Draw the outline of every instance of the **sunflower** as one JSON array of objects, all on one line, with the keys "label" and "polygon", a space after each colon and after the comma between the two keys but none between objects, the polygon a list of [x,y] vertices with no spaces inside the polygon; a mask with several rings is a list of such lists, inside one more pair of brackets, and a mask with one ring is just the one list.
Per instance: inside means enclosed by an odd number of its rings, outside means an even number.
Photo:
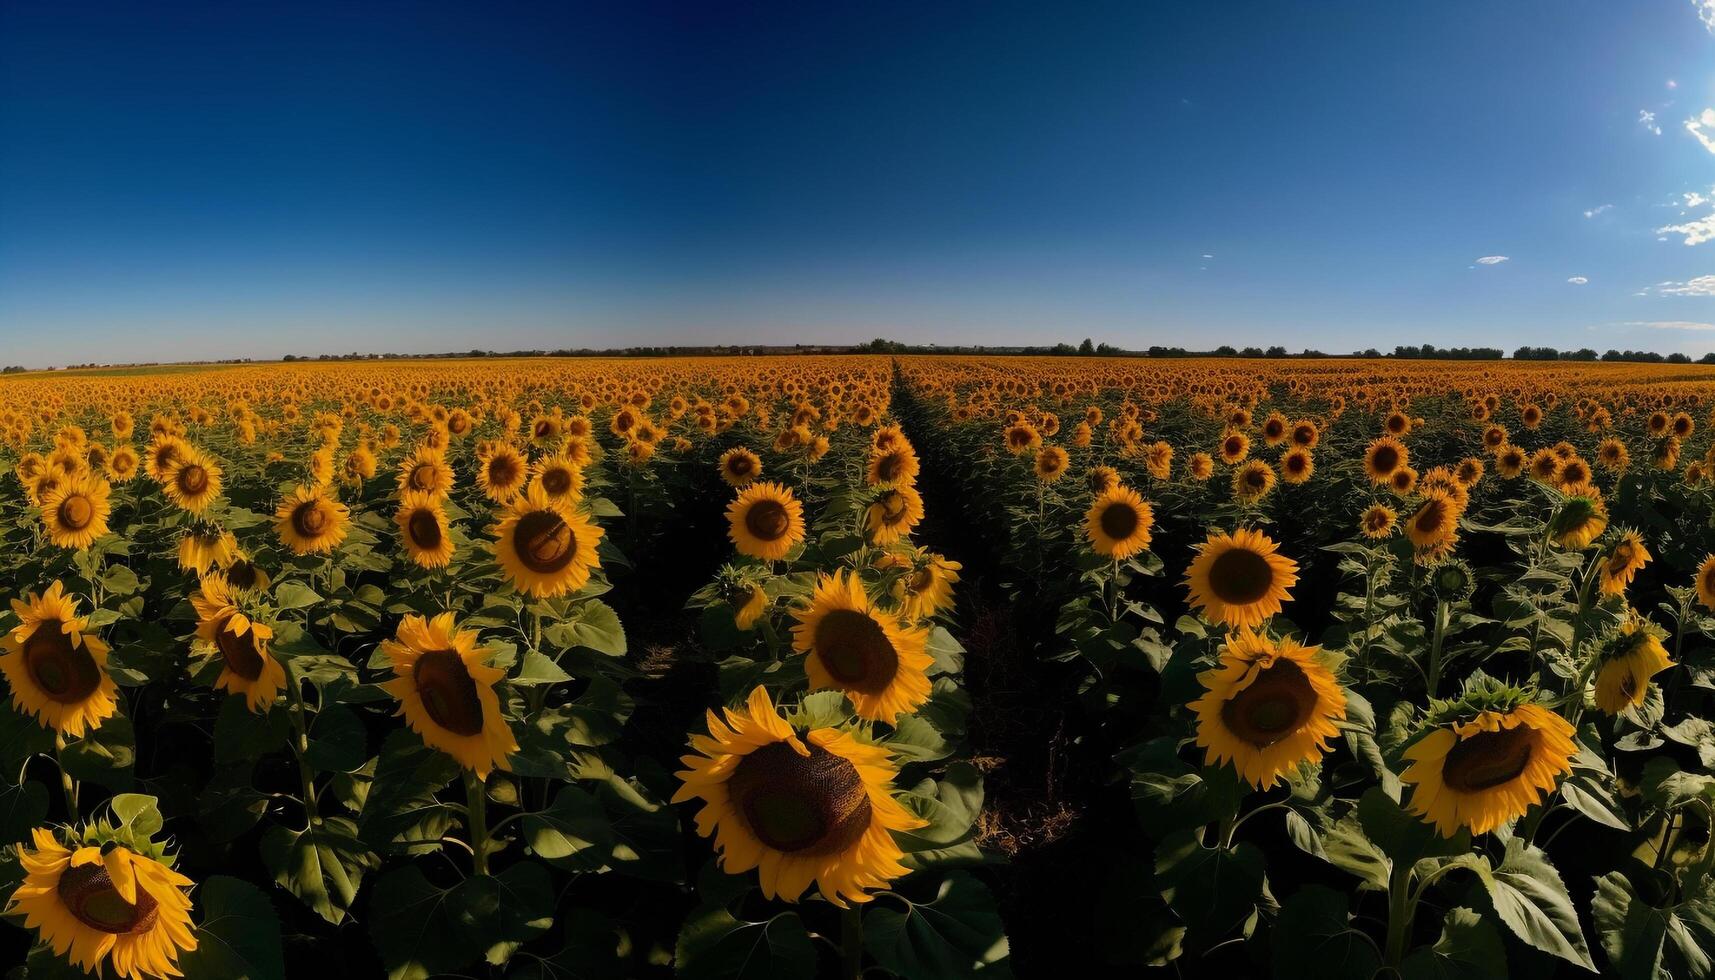
[{"label": "sunflower", "polygon": [[300,485],[294,492],[286,497],[276,511],[276,532],[281,541],[295,554],[329,553],[346,538],[350,521],[349,509],[343,504],[329,497],[325,488]]},{"label": "sunflower", "polygon": [[442,451],[426,447],[420,447],[405,458],[400,467],[397,484],[400,493],[421,492],[440,497],[449,494],[454,484],[454,475]]},{"label": "sunflower", "polygon": [[109,960],[114,975],[129,980],[180,975],[177,957],[199,945],[190,920],[192,880],[173,870],[159,847],[145,847],[127,838],[128,847],[115,840],[115,829],[98,824],[86,829],[75,850],[62,845],[52,828],[32,829],[32,847],[18,847],[24,878],[7,903],[6,914],[23,915],[25,927],[36,930],[41,941],[88,974],[100,975]]},{"label": "sunflower", "polygon": [[1338,731],[1337,725],[1346,715],[1346,694],[1332,672],[1318,658],[1320,647],[1306,647],[1287,637],[1276,642],[1246,630],[1228,636],[1217,668],[1197,675],[1207,693],[1189,705],[1197,719],[1197,744],[1205,749],[1210,766],[1231,762],[1243,780],[1260,789],[1272,788],[1279,776],[1303,764],[1317,765]]},{"label": "sunflower", "polygon": [[1210,479],[1213,473],[1213,459],[1209,454],[1202,452],[1195,452],[1189,458],[1187,469],[1194,480],[1201,482]]},{"label": "sunflower", "polygon": [[[1037,429],[1028,421],[1020,420],[1007,428],[1003,436],[1007,449],[1016,456],[1035,450],[1041,444],[1041,436]],[[881,443],[877,442],[878,449]]]},{"label": "sunflower", "polygon": [[1432,549],[1452,540],[1457,534],[1461,512],[1456,502],[1442,490],[1431,490],[1425,496],[1421,504],[1404,522],[1405,533],[1415,548],[1421,551]]},{"label": "sunflower", "polygon": [[872,899],[869,891],[909,872],[892,832],[917,829],[927,824],[893,799],[891,785],[897,769],[885,748],[861,742],[845,731],[831,728],[796,729],[778,713],[763,686],[753,690],[745,707],[707,715],[708,736],[693,736],[673,803],[702,800],[696,820],[699,835],[714,838],[722,870],[739,875],[757,867],[763,896],[796,902],[813,881],[823,897],[840,908]]},{"label": "sunflower", "polygon": [[408,492],[403,494],[395,518],[405,550],[413,562],[425,569],[442,568],[449,563],[455,549],[446,515],[438,499],[425,492]]},{"label": "sunflower", "polygon": [[802,504],[797,500],[789,487],[773,482],[758,482],[745,487],[726,510],[729,526],[729,536],[740,554],[772,562],[783,558],[803,541],[805,532]]},{"label": "sunflower", "polygon": [[1069,462],[1066,450],[1058,446],[1045,446],[1037,452],[1033,468],[1036,478],[1043,483],[1052,483],[1058,481],[1065,473]]},{"label": "sunflower", "polygon": [[235,551],[232,558],[220,567],[230,589],[236,594],[247,595],[265,593],[270,588],[271,580],[267,573],[240,552]]},{"label": "sunflower", "polygon": [[1223,462],[1229,465],[1236,465],[1247,457],[1249,450],[1249,439],[1243,432],[1227,432],[1218,447],[1218,454]]},{"label": "sunflower", "polygon": [[1307,482],[1315,471],[1314,460],[1310,451],[1296,446],[1284,454],[1280,461],[1281,480],[1287,484],[1299,485]]},{"label": "sunflower", "polygon": [[1402,753],[1411,763],[1400,778],[1413,786],[1409,809],[1435,825],[1441,836],[1452,837],[1463,827],[1478,835],[1492,831],[1522,815],[1556,787],[1560,775],[1570,772],[1575,749],[1571,724],[1517,690],[1505,690],[1474,698],[1470,693],[1435,715],[1427,733]]},{"label": "sunflower", "polygon": [[1241,528],[1232,533],[1214,532],[1197,549],[1198,553],[1188,569],[1185,582],[1189,590],[1189,604],[1212,622],[1236,628],[1254,628],[1281,610],[1283,601],[1291,601],[1288,591],[1297,581],[1297,562],[1277,553],[1279,545],[1255,529]]},{"label": "sunflower", "polygon": [[1518,477],[1523,472],[1527,465],[1527,458],[1522,449],[1511,445],[1506,445],[1497,450],[1495,456],[1497,473],[1508,480]]},{"label": "sunflower", "polygon": [[1260,500],[1271,492],[1276,482],[1274,470],[1263,460],[1251,460],[1234,469],[1232,477],[1232,492],[1235,499],[1244,503],[1253,503]]},{"label": "sunflower", "polygon": [[1715,611],[1715,554],[1710,554],[1700,565],[1696,574],[1695,587],[1699,601],[1705,608]]},{"label": "sunflower", "polygon": [[1629,451],[1623,442],[1616,438],[1609,437],[1601,441],[1597,449],[1596,458],[1599,465],[1613,472],[1624,472],[1629,466],[1630,462]]},{"label": "sunflower", "polygon": [[871,453],[866,469],[865,481],[868,486],[890,486],[905,483],[913,483],[920,471],[920,463],[913,447],[902,437],[885,450],[876,450]]},{"label": "sunflower", "polygon": [[1549,448],[1542,448],[1530,455],[1527,465],[1530,478],[1540,483],[1551,484],[1557,483],[1560,470],[1564,463],[1563,459]]},{"label": "sunflower", "polygon": [[197,637],[212,656],[218,656],[223,666],[214,687],[245,697],[250,711],[264,715],[286,684],[284,668],[268,651],[273,632],[268,625],[253,620],[239,609],[225,576],[217,572],[202,578],[199,593],[190,597],[198,618]]},{"label": "sunflower", "polygon": [[519,494],[524,487],[529,475],[528,466],[520,453],[508,443],[501,443],[492,447],[488,453],[479,457],[476,481],[486,497],[496,503],[506,503]]},{"label": "sunflower", "polygon": [[567,505],[573,505],[582,499],[585,479],[582,467],[561,453],[540,459],[531,466],[531,482],[540,487],[549,500]]},{"label": "sunflower", "polygon": [[87,618],[79,616],[77,599],[64,594],[63,584],[56,580],[44,593],[11,602],[19,623],[0,643],[7,652],[0,656],[0,668],[11,688],[14,707],[34,715],[42,726],[75,738],[99,727],[103,720],[116,714],[116,685],[105,669],[110,648],[87,629]]},{"label": "sunflower", "polygon": [[1363,512],[1360,518],[1360,530],[1364,537],[1374,540],[1385,538],[1392,534],[1396,526],[1397,516],[1392,509],[1382,504],[1373,504]]},{"label": "sunflower", "polygon": [[395,640],[384,640],[379,646],[391,661],[394,679],[378,685],[401,702],[398,712],[426,744],[449,755],[483,780],[492,769],[510,770],[507,755],[519,749],[502,712],[493,685],[505,675],[504,669],[487,665],[492,650],[478,646],[476,631],[456,629],[453,612],[444,612],[431,619],[408,613],[399,624]]},{"label": "sunflower", "polygon": [[1093,551],[1120,561],[1148,548],[1151,542],[1154,523],[1153,508],[1133,490],[1122,485],[1116,486],[1097,494],[1085,516],[1085,535]]},{"label": "sunflower", "polygon": [[516,590],[541,598],[552,597],[583,589],[593,569],[600,567],[598,548],[604,530],[579,511],[550,502],[540,487],[532,487],[512,501],[495,528],[497,559]]},{"label": "sunflower", "polygon": [[1594,699],[1597,707],[1608,716],[1616,715],[1627,708],[1642,705],[1646,699],[1651,678],[1659,672],[1675,665],[1651,625],[1634,614],[1624,622],[1618,635],[1600,654],[1600,665],[1595,674]]},{"label": "sunflower", "polygon": [[1638,571],[1652,560],[1652,556],[1646,548],[1641,536],[1635,531],[1627,531],[1611,548],[1600,566],[1600,587],[1604,595],[1622,595]]},{"label": "sunflower", "polygon": [[718,467],[722,480],[736,488],[745,487],[761,476],[764,466],[756,453],[741,445],[728,450],[720,456]]},{"label": "sunflower", "polygon": [[181,448],[173,461],[166,469],[166,478],[163,482],[166,495],[175,505],[193,514],[201,514],[220,493],[222,485],[222,469],[200,450],[187,445]]},{"label": "sunflower", "polygon": [[747,631],[753,628],[769,610],[771,604],[768,594],[762,586],[749,583],[741,594],[733,597],[734,619],[738,629]]},{"label": "sunflower", "polygon": [[231,532],[216,526],[200,525],[189,530],[180,538],[178,550],[179,567],[183,570],[193,571],[200,576],[215,568],[224,566],[233,560],[237,547],[235,538]]},{"label": "sunflower", "polygon": [[1572,550],[1583,550],[1606,529],[1608,522],[1607,509],[1598,491],[1588,486],[1573,489],[1568,494],[1550,523],[1549,532],[1556,545]]},{"label": "sunflower", "polygon": [[189,445],[184,440],[172,435],[163,434],[156,437],[150,447],[147,460],[147,474],[159,483],[165,484],[169,478],[172,466],[183,452],[189,449]]},{"label": "sunflower", "polygon": [[1102,464],[1091,468],[1085,472],[1084,478],[1086,486],[1092,494],[1098,496],[1120,484],[1120,476],[1114,468]]},{"label": "sunflower", "polygon": [[108,531],[108,518],[111,512],[109,483],[90,472],[80,477],[69,478],[44,495],[41,504],[44,529],[53,545],[63,548],[85,549]]},{"label": "sunflower", "polygon": [[952,607],[954,601],[953,586],[960,581],[961,563],[950,560],[925,548],[917,547],[905,553],[896,552],[885,554],[875,563],[877,568],[899,568],[905,571],[891,585],[892,596],[898,603],[899,615],[907,622],[919,622],[930,619],[941,612]]},{"label": "sunflower", "polygon": [[1364,468],[1367,477],[1375,484],[1387,485],[1395,471],[1407,465],[1409,461],[1409,452],[1402,443],[1391,435],[1384,435],[1371,442],[1365,451]]},{"label": "sunflower", "polygon": [[127,483],[135,477],[139,466],[139,459],[135,450],[129,445],[121,445],[116,448],[106,461],[105,470],[109,479],[116,483]]},{"label": "sunflower", "polygon": [[883,490],[866,510],[865,525],[871,543],[882,546],[890,545],[909,534],[924,515],[922,498],[916,489],[908,484]]},{"label": "sunflower", "polygon": [[811,690],[834,689],[843,691],[860,717],[892,723],[899,714],[914,712],[928,697],[931,688],[926,672],[934,658],[926,652],[927,629],[905,626],[897,616],[876,606],[869,598],[857,573],[836,572],[832,575],[822,574],[807,606],[794,609],[793,647],[805,655],[805,669]]}]

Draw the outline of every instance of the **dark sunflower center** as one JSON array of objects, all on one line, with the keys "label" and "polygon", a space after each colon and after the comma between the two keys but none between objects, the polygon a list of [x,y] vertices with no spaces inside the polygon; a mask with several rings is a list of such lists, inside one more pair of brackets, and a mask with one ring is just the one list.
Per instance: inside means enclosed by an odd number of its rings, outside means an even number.
[{"label": "dark sunflower center", "polygon": [[89,928],[112,935],[139,934],[149,931],[158,917],[158,903],[147,891],[138,887],[136,904],[126,901],[115,888],[108,872],[102,864],[87,864],[68,868],[61,874],[56,890],[59,898],[74,917]]},{"label": "dark sunflower center", "polygon": [[518,522],[515,534],[516,549],[519,559],[528,569],[539,574],[552,574],[570,566],[576,555],[576,542],[570,527],[559,514],[551,510],[537,510],[524,515]]},{"label": "dark sunflower center", "polygon": [[429,463],[421,463],[413,468],[409,481],[412,489],[420,491],[432,490],[436,484],[436,478],[435,467]]},{"label": "dark sunflower center", "polygon": [[1230,437],[1224,444],[1224,452],[1230,456],[1237,456],[1244,448],[1243,444],[1237,437]]},{"label": "dark sunflower center", "polygon": [[908,589],[914,593],[920,593],[930,588],[934,581],[934,575],[930,568],[926,566],[915,571],[908,579]]},{"label": "dark sunflower center", "polygon": [[222,622],[216,636],[216,645],[228,670],[248,681],[256,680],[262,673],[263,662],[254,642],[254,633],[250,630],[241,636],[229,631],[227,622]]},{"label": "dark sunflower center", "polygon": [[30,676],[42,693],[51,700],[64,704],[80,703],[100,687],[101,670],[83,644],[74,647],[69,636],[61,631],[62,624],[56,620],[45,620],[23,644],[24,661]]},{"label": "dark sunflower center", "polygon": [[420,548],[431,549],[439,547],[442,541],[441,524],[435,513],[425,508],[419,508],[411,513],[407,521],[407,528],[413,542]]},{"label": "dark sunflower center", "polygon": [[319,537],[328,530],[329,516],[320,505],[320,500],[309,500],[298,505],[292,513],[291,520],[294,529],[300,536],[313,539]]},{"label": "dark sunflower center", "polygon": [[881,498],[883,513],[887,523],[891,524],[897,522],[903,518],[907,509],[906,501],[903,495],[895,492],[890,492]]},{"label": "dark sunflower center", "polygon": [[749,474],[752,469],[752,464],[749,456],[739,455],[730,458],[728,461],[728,471],[735,476],[743,476]]},{"label": "dark sunflower center", "polygon": [[1284,433],[1284,425],[1276,420],[1269,420],[1265,425],[1265,434],[1270,438],[1278,438]]},{"label": "dark sunflower center", "polygon": [[1629,568],[1632,560],[1632,549],[1629,541],[1622,541],[1615,549],[1608,562],[1608,570],[1610,574],[1615,575],[1621,574]]},{"label": "dark sunflower center", "polygon": [[1439,501],[1433,500],[1424,505],[1420,510],[1414,520],[1414,524],[1422,533],[1433,533],[1441,529],[1445,522],[1445,509]]},{"label": "dark sunflower center", "polygon": [[541,477],[541,487],[552,496],[563,496],[571,490],[572,478],[568,471],[560,466],[544,471]]},{"label": "dark sunflower center", "polygon": [[1270,746],[1293,734],[1308,722],[1317,700],[1314,689],[1299,664],[1289,660],[1277,660],[1272,667],[1260,673],[1250,685],[1222,705],[1222,721],[1236,736],[1258,748]]},{"label": "dark sunflower center", "polygon": [[1481,732],[1461,740],[1448,752],[1443,765],[1443,780],[1448,787],[1460,792],[1476,792],[1504,784],[1519,776],[1527,766],[1532,756],[1534,740],[1528,729],[1521,726],[1493,732]]},{"label": "dark sunflower center", "polygon": [[1136,530],[1140,523],[1140,516],[1130,504],[1122,501],[1111,504],[1104,509],[1099,518],[1099,523],[1103,533],[1113,540],[1124,540],[1129,538]]},{"label": "dark sunflower center", "polygon": [[57,515],[60,524],[72,531],[82,530],[91,523],[95,511],[90,500],[80,494],[67,497],[59,505]]},{"label": "dark sunflower center", "polygon": [[765,541],[779,540],[788,534],[790,527],[790,518],[786,508],[781,502],[769,499],[756,501],[745,513],[744,521],[747,531],[760,540]]},{"label": "dark sunflower center", "polygon": [[247,590],[256,586],[258,579],[258,569],[249,561],[241,559],[234,562],[226,571],[227,580],[232,586],[241,590]]},{"label": "dark sunflower center", "polygon": [[837,609],[827,613],[818,624],[814,638],[814,649],[831,676],[843,687],[867,694],[879,694],[887,688],[898,672],[898,656],[881,625],[869,616],[855,610]]},{"label": "dark sunflower center", "polygon": [[1242,547],[1236,547],[1222,552],[1210,566],[1209,579],[1211,589],[1222,602],[1231,605],[1247,605],[1257,602],[1268,595],[1275,581],[1274,570],[1263,555]]},{"label": "dark sunflower center", "polygon": [[438,726],[461,736],[473,736],[483,731],[483,713],[476,683],[471,677],[459,655],[453,650],[437,650],[424,653],[417,659],[413,669],[413,679],[425,711]]},{"label": "dark sunflower center", "polygon": [[878,460],[877,471],[878,477],[883,481],[890,482],[897,477],[903,466],[902,459],[896,454],[888,454],[883,456]]},{"label": "dark sunflower center", "polygon": [[1256,468],[1247,471],[1244,475],[1244,481],[1249,490],[1259,491],[1267,485],[1267,470],[1260,468]]},{"label": "dark sunflower center", "polygon": [[779,741],[752,751],[739,761],[727,783],[729,795],[747,827],[765,846],[782,852],[827,855],[841,852],[857,843],[871,824],[871,806],[859,772],[849,761],[812,744],[809,757],[801,756],[789,745]]},{"label": "dark sunflower center", "polygon": [[491,485],[509,486],[518,478],[519,470],[513,459],[509,457],[502,456],[491,459],[488,466],[488,474]]},{"label": "dark sunflower center", "polygon": [[1372,464],[1376,471],[1383,473],[1390,473],[1398,466],[1399,460],[1398,452],[1394,447],[1385,445],[1377,448],[1372,454]]},{"label": "dark sunflower center", "polygon": [[178,478],[178,487],[184,493],[193,495],[202,493],[207,489],[209,481],[206,469],[200,465],[192,464],[186,466],[179,471]]}]

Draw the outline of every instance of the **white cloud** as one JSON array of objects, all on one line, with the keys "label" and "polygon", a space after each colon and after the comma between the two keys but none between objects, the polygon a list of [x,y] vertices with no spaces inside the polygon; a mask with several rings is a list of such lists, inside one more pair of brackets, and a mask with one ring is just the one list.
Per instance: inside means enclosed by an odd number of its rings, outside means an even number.
[{"label": "white cloud", "polygon": [[1621,324],[1622,326],[1669,330],[1694,331],[1715,331],[1715,323],[1684,321],[1630,321]]},{"label": "white cloud", "polygon": [[1215,255],[1206,253],[1201,255],[1203,259],[1213,259]]},{"label": "white cloud", "polygon": [[1691,221],[1666,226],[1656,229],[1657,235],[1682,235],[1684,245],[1693,246],[1715,239],[1715,215],[1708,215]]},{"label": "white cloud", "polygon": [[1708,151],[1715,154],[1715,108],[1706,108],[1695,118],[1686,120],[1684,126],[1699,142]]},{"label": "white cloud", "polygon": [[1711,34],[1715,34],[1715,0],[1691,0],[1693,6],[1697,11],[1699,18]]},{"label": "white cloud", "polygon": [[1499,255],[1482,256],[1475,260],[1476,264],[1488,266],[1497,265],[1509,261],[1510,257]]},{"label": "white cloud", "polygon": [[1585,210],[1582,214],[1588,219],[1607,212],[1613,208],[1613,204],[1603,204],[1594,208]]},{"label": "white cloud", "polygon": [[1588,278],[1584,276],[1572,276],[1567,279],[1567,282],[1574,285],[1583,285],[1589,282]]},{"label": "white cloud", "polygon": [[1666,87],[1670,90],[1675,90],[1679,86],[1675,80],[1669,79],[1666,83]]},{"label": "white cloud", "polygon": [[1662,130],[1660,126],[1656,121],[1655,113],[1648,110],[1640,110],[1639,118],[1639,122],[1645,130],[1657,136],[1662,135]]},{"label": "white cloud", "polygon": [[1683,297],[1690,296],[1715,296],[1715,275],[1703,275],[1684,282],[1666,281],[1657,284],[1652,288],[1658,295]]}]

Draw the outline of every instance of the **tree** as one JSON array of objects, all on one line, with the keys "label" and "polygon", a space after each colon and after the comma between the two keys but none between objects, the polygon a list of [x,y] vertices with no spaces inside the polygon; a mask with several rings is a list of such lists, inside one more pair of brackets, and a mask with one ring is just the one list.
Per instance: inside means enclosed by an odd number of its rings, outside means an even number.
[{"label": "tree", "polygon": [[1079,354],[1085,356],[1091,356],[1095,354],[1095,348],[1091,339],[1087,337],[1083,340],[1078,349]]},{"label": "tree", "polygon": [[1233,357],[1238,355],[1238,351],[1228,345],[1223,345],[1217,348],[1211,353],[1215,356]]},{"label": "tree", "polygon": [[1245,348],[1240,352],[1240,356],[1248,358],[1259,358],[1264,356],[1264,352],[1258,347],[1251,346]]}]

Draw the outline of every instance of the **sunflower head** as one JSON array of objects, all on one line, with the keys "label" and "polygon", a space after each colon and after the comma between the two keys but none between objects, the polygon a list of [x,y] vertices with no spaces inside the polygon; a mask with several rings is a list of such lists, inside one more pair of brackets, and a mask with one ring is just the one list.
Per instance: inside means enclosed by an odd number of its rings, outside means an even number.
[{"label": "sunflower head", "polygon": [[1092,550],[1099,554],[1118,560],[1127,558],[1140,551],[1147,549],[1151,542],[1154,523],[1154,509],[1130,488],[1118,484],[1097,494],[1085,516],[1085,534]]},{"label": "sunflower head", "polygon": [[1629,707],[1642,705],[1647,698],[1649,685],[1654,675],[1675,665],[1662,642],[1664,631],[1634,611],[1630,611],[1620,627],[1598,651],[1598,665],[1595,672],[1594,699],[1596,706],[1607,715],[1615,715]]},{"label": "sunflower head", "polygon": [[192,880],[173,870],[174,857],[128,822],[118,826],[98,820],[62,839],[61,832],[45,827],[33,829],[30,845],[18,848],[24,877],[8,903],[6,913],[23,917],[25,927],[36,930],[42,942],[87,973],[100,974],[109,965],[114,975],[129,980],[178,975],[178,955],[198,947],[190,920]]},{"label": "sunflower head", "polygon": [[1434,824],[1443,836],[1452,837],[1463,827],[1475,834],[1487,833],[1518,817],[1555,788],[1560,775],[1570,772],[1574,747],[1572,725],[1537,702],[1532,690],[1501,684],[1479,671],[1468,678],[1460,698],[1433,702],[1418,736],[1403,754],[1412,763],[1400,777],[1413,788],[1409,809]]},{"label": "sunflower head", "polygon": [[49,539],[56,546],[81,550],[87,548],[108,531],[108,518],[111,512],[110,489],[106,481],[92,472],[76,477],[68,478],[43,496],[41,504],[43,525]]},{"label": "sunflower head", "polygon": [[455,549],[450,526],[439,499],[424,492],[414,491],[403,494],[394,519],[403,545],[410,559],[420,567],[428,569],[445,567],[450,561]]},{"label": "sunflower head", "polygon": [[930,687],[927,672],[934,659],[927,651],[928,631],[903,623],[897,615],[872,602],[857,572],[822,574],[808,604],[794,610],[793,647],[805,656],[805,670],[811,690],[834,689],[844,692],[860,717],[892,723],[899,713],[913,713],[928,698]]},{"label": "sunflower head", "polygon": [[255,610],[248,607],[254,594],[233,589],[223,574],[215,572],[201,578],[199,593],[192,596],[191,601],[198,616],[197,640],[204,653],[220,662],[220,672],[214,687],[245,697],[251,711],[264,715],[286,684],[284,669],[268,650],[274,632],[271,627],[255,618]]},{"label": "sunflower head", "polygon": [[865,511],[865,529],[871,543],[880,546],[890,545],[909,535],[925,513],[920,493],[912,485],[900,485],[882,490]]},{"label": "sunflower head", "polygon": [[600,567],[599,544],[605,532],[580,510],[549,500],[540,487],[531,487],[512,502],[495,528],[497,559],[516,590],[538,597],[552,597],[583,589],[593,570]]},{"label": "sunflower head", "polygon": [[57,580],[43,593],[12,601],[12,609],[20,623],[0,641],[0,669],[11,687],[13,704],[21,711],[34,715],[43,727],[78,738],[116,713],[116,685],[106,670],[109,647],[87,629],[87,618],[78,614],[78,600],[65,594],[63,584]]},{"label": "sunflower head", "polygon": [[501,710],[494,686],[504,675],[504,670],[487,664],[492,651],[477,644],[477,632],[457,628],[453,613],[446,612],[429,619],[413,614],[405,615],[393,640],[382,641],[381,648],[391,662],[394,678],[380,685],[401,703],[398,711],[429,746],[441,750],[484,779],[493,768],[509,770],[508,755],[519,748]]},{"label": "sunflower head", "polygon": [[1646,547],[1640,534],[1628,529],[1608,548],[1600,566],[1600,589],[1604,595],[1622,595],[1640,569],[1653,559]]},{"label": "sunflower head", "polygon": [[1281,610],[1283,602],[1290,599],[1288,590],[1297,582],[1297,563],[1278,553],[1278,545],[1260,531],[1244,528],[1231,533],[1213,532],[1201,546],[1184,579],[1189,591],[1189,604],[1212,622],[1239,629],[1253,629]]},{"label": "sunflower head", "polygon": [[727,509],[726,513],[729,523],[729,536],[741,554],[767,561],[782,559],[803,541],[805,533],[803,508],[789,487],[777,483],[764,481],[753,483],[745,487]]},{"label": "sunflower head", "polygon": [[1208,763],[1216,765],[1231,762],[1245,781],[1263,790],[1272,787],[1279,776],[1303,764],[1318,764],[1346,713],[1346,695],[1329,666],[1320,658],[1320,648],[1303,646],[1288,637],[1278,641],[1243,630],[1226,638],[1217,667],[1198,676],[1207,693],[1189,705],[1197,718],[1197,744],[1205,749]]},{"label": "sunflower head", "polygon": [[699,835],[713,837],[722,869],[733,875],[757,869],[764,897],[795,902],[813,882],[825,899],[840,907],[871,900],[870,890],[908,873],[893,832],[919,828],[927,824],[893,799],[891,782],[897,770],[887,751],[839,728],[814,728],[781,716],[763,687],[755,688],[744,707],[707,715],[708,735],[693,735],[673,803],[700,800],[703,805],[695,818]]},{"label": "sunflower head", "polygon": [[1581,550],[1589,546],[1608,526],[1608,513],[1600,494],[1594,488],[1585,486],[1575,489],[1566,496],[1549,525],[1549,535],[1557,546],[1571,550]]},{"label": "sunflower head", "polygon": [[1396,527],[1397,515],[1392,509],[1383,504],[1376,503],[1366,509],[1360,517],[1359,524],[1360,530],[1364,537],[1374,540],[1385,538],[1391,535]]},{"label": "sunflower head", "polygon": [[329,553],[344,540],[349,530],[350,512],[346,506],[331,497],[325,487],[300,485],[282,501],[276,511],[276,532],[281,541],[295,554]]},{"label": "sunflower head", "polygon": [[746,487],[762,475],[763,467],[760,458],[751,450],[742,446],[738,446],[724,452],[719,460],[720,477],[729,485],[738,488]]}]

